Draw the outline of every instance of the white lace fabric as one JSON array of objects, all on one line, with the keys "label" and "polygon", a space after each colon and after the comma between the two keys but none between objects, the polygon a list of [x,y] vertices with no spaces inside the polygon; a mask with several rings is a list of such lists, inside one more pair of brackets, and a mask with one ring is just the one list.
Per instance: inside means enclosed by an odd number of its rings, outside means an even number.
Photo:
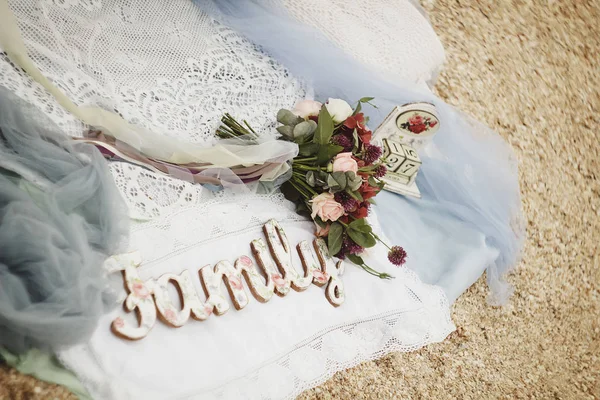
[{"label": "white lace fabric", "polygon": [[[366,260],[376,269],[386,270],[397,277],[392,281],[381,281],[348,263],[343,279],[348,300],[336,309],[325,300],[322,289],[313,287],[304,292],[292,292],[282,299],[276,296],[264,305],[254,301],[241,311],[231,310],[222,316],[203,321],[192,321],[177,330],[158,323],[146,337],[135,343],[115,337],[109,329],[110,321],[118,315],[126,317],[121,309],[103,318],[89,343],[60,353],[61,360],[75,372],[95,398],[125,399],[130,398],[164,399],[196,398],[221,399],[253,398],[274,399],[293,398],[303,391],[324,381],[336,372],[365,361],[378,358],[391,351],[412,351],[430,343],[441,341],[453,330],[447,299],[440,288],[423,284],[414,273],[405,268],[397,269],[386,261],[384,248],[370,250]],[[145,259],[139,273],[143,279],[189,269],[194,277],[201,266],[250,253],[250,239],[262,237],[261,225],[271,218],[277,219],[285,229],[293,248],[299,240],[312,240],[314,225],[295,214],[293,204],[285,200],[282,195],[216,194],[185,182],[181,183],[129,165],[113,164],[111,169],[133,213],[148,218],[134,223],[129,244],[129,250],[139,250]],[[149,192],[144,188],[154,179],[154,188],[164,188]]]},{"label": "white lace fabric", "polygon": [[[95,105],[117,113],[130,122],[161,134],[210,147],[215,143],[214,133],[222,115],[227,112],[247,121],[264,135],[273,135],[274,116],[279,108],[291,108],[296,100],[305,96],[305,88],[283,68],[241,36],[211,20],[189,1],[93,0],[12,0],[8,2],[16,18],[30,56],[41,71],[77,105]],[[0,63],[0,85],[7,87],[24,99],[39,105],[71,136],[81,136],[82,124],[64,112],[51,97],[4,56]]]}]

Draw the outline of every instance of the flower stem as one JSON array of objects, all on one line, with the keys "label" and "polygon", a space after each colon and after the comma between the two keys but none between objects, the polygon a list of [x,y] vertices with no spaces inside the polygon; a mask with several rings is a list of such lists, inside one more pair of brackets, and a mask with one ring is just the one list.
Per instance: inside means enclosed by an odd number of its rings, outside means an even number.
[{"label": "flower stem", "polygon": [[374,233],[372,233],[373,237],[378,241],[383,244],[386,248],[391,251],[392,249],[384,242]]},{"label": "flower stem", "polygon": [[360,267],[368,273],[375,276],[379,277],[381,279],[393,279],[394,277],[386,273],[381,273],[371,268],[367,265],[363,263],[364,264],[359,265],[359,267]]},{"label": "flower stem", "polygon": [[317,195],[317,192],[309,185],[302,179],[299,179],[295,181],[309,191],[312,195],[311,197]]}]

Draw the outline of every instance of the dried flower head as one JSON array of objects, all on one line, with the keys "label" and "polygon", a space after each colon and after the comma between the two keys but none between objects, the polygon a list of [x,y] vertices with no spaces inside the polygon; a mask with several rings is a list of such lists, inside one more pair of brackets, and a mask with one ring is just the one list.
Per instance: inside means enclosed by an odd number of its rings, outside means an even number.
[{"label": "dried flower head", "polygon": [[381,157],[382,153],[382,149],[378,146],[369,144],[365,144],[364,149],[364,154],[363,159],[367,165],[369,165],[373,163],[379,159]]},{"label": "dried flower head", "polygon": [[402,266],[406,261],[407,255],[406,251],[401,247],[399,246],[393,246],[389,252],[388,254],[388,258],[391,263],[398,266]]}]

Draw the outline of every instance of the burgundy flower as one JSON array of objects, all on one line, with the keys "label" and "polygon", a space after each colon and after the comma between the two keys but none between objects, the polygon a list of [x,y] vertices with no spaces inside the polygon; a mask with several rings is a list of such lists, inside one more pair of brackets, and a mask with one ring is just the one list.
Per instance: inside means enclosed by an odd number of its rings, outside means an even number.
[{"label": "burgundy flower", "polygon": [[349,137],[343,134],[339,134],[332,137],[331,142],[344,148],[343,152],[344,151],[347,152],[352,151],[353,147],[353,140]]},{"label": "burgundy flower", "polygon": [[334,194],[334,199],[344,207],[345,212],[353,212],[358,206],[358,202],[347,193],[342,191],[343,192],[338,192]]},{"label": "burgundy flower", "polygon": [[353,129],[360,128],[364,127],[364,122],[365,118],[363,113],[359,113],[357,114],[349,117],[345,120],[344,125],[346,127],[353,130]]},{"label": "burgundy flower", "polygon": [[398,266],[402,266],[406,261],[407,255],[406,251],[401,247],[399,246],[393,246],[389,252],[388,254],[388,258],[391,263]]},{"label": "burgundy flower", "polygon": [[378,146],[369,144],[365,144],[364,149],[364,154],[363,159],[367,165],[369,165],[373,163],[379,159],[381,157],[382,153],[382,149]]},{"label": "burgundy flower", "polygon": [[359,189],[359,191],[361,194],[364,200],[368,200],[370,198],[374,197],[379,193],[380,189],[377,187],[371,186],[368,182],[364,182]]},{"label": "burgundy flower", "polygon": [[342,245],[340,252],[335,256],[343,260],[347,255],[354,254],[359,254],[363,252],[365,250],[361,246],[355,243],[350,237],[346,236],[345,236],[343,240]]},{"label": "burgundy flower", "polygon": [[364,201],[358,205],[358,208],[351,215],[356,219],[366,218],[367,217],[369,213],[370,203],[366,201]]},{"label": "burgundy flower", "polygon": [[385,165],[381,164],[375,169],[374,176],[376,178],[381,178],[385,176],[387,172],[387,168]]}]

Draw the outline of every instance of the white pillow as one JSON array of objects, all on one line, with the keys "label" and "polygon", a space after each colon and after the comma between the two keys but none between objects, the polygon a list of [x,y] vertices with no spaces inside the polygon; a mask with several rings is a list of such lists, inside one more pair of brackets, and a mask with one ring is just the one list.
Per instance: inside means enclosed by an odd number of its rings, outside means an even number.
[{"label": "white pillow", "polygon": [[316,27],[341,48],[365,64],[386,72],[395,78],[421,83],[433,80],[444,61],[444,49],[439,39],[419,6],[408,0],[327,0],[270,0],[276,2],[283,2],[293,16],[305,23]]}]

